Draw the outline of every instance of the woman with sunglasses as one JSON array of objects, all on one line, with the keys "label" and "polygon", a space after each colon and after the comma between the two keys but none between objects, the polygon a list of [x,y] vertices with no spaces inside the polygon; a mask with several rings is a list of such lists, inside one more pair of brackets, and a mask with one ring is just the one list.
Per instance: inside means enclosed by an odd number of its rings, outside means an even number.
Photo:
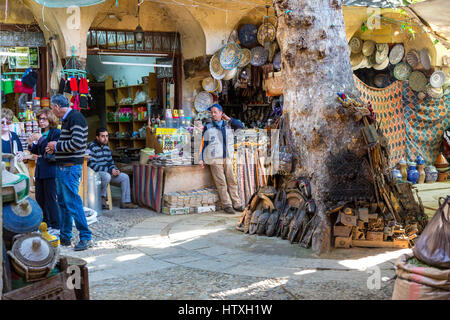
[{"label": "woman with sunglasses", "polygon": [[33,134],[28,137],[28,145],[30,152],[39,156],[37,162],[35,172],[35,184],[36,200],[43,211],[43,221],[47,223],[47,231],[51,234],[59,236],[60,224],[60,213],[56,195],[56,163],[53,155],[49,155],[44,151],[49,141],[58,141],[60,135],[60,131],[57,127],[58,120],[49,108],[42,108],[37,114],[36,118],[43,134]]},{"label": "woman with sunglasses", "polygon": [[[23,161],[24,157],[23,151],[22,144],[17,134],[10,131],[10,126],[14,117],[14,114],[12,110],[3,107],[1,114],[1,122],[2,128],[1,126],[2,140],[2,153],[16,154],[16,161]],[[2,159],[5,163],[6,167],[9,168],[10,164],[9,159]]]}]

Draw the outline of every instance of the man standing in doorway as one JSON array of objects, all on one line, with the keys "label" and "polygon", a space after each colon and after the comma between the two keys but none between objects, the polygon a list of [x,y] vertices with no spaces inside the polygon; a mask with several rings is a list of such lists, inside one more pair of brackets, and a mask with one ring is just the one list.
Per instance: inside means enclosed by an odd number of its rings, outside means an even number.
[{"label": "man standing in doorway", "polygon": [[89,145],[86,153],[90,155],[88,162],[88,166],[100,175],[101,181],[101,186],[102,204],[103,208],[107,208],[106,203],[106,196],[107,188],[110,183],[121,187],[122,196],[121,201],[120,208],[127,209],[134,209],[138,208],[135,204],[131,203],[130,184],[129,176],[126,174],[121,172],[115,165],[113,161],[111,151],[108,145],[108,138],[109,140],[107,129],[103,128],[98,128],[96,131],[96,140],[92,141]]},{"label": "man standing in doorway", "polygon": [[209,109],[213,121],[205,126],[203,133],[203,144],[199,164],[203,169],[205,164],[209,165],[213,179],[215,183],[224,211],[229,214],[234,214],[234,209],[238,211],[243,211],[243,206],[240,200],[235,176],[234,176],[232,159],[234,152],[234,137],[233,130],[245,128],[240,120],[231,118],[224,114],[221,104],[213,104]]},{"label": "man standing in doorway", "polygon": [[88,132],[88,126],[85,118],[81,113],[70,108],[68,100],[62,94],[57,94],[51,98],[51,108],[53,112],[58,118],[62,118],[62,125],[60,137],[57,142],[53,141],[48,143],[45,151],[50,154],[55,154],[57,167],[56,182],[58,202],[61,214],[60,237],[61,245],[66,246],[71,246],[72,230],[72,224],[74,219],[75,225],[79,232],[80,241],[74,248],[75,251],[82,251],[92,246],[92,234],[88,226],[81,198],[78,194],[83,162],[86,148]]}]

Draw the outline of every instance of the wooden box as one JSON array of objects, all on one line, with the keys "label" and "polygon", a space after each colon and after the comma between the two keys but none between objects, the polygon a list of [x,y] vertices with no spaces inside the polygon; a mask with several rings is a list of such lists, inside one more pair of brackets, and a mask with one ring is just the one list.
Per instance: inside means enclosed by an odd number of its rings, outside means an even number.
[{"label": "wooden box", "polygon": [[409,239],[393,239],[393,243],[395,247],[400,248],[409,248]]},{"label": "wooden box", "polygon": [[368,240],[375,241],[383,241],[383,232],[378,232],[368,231],[366,235],[366,239]]},{"label": "wooden box", "polygon": [[356,226],[357,224],[357,216],[347,215],[341,212],[339,214],[338,222],[339,222],[347,226]]},{"label": "wooden box", "polygon": [[368,222],[369,218],[369,209],[367,208],[359,208],[358,213],[359,219],[363,221],[364,222]]},{"label": "wooden box", "polygon": [[348,226],[337,226],[335,225],[333,229],[333,232],[334,236],[343,237],[347,237],[351,234],[352,228]]},{"label": "wooden box", "polygon": [[335,237],[335,248],[350,248],[352,244],[352,238],[351,236],[349,237]]}]

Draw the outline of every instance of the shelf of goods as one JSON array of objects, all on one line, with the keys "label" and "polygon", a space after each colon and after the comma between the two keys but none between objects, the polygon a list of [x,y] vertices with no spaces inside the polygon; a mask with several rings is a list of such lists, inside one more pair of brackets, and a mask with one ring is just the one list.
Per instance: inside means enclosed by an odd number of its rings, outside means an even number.
[{"label": "shelf of goods", "polygon": [[[135,100],[136,96],[139,92],[144,91],[147,93],[148,98],[156,99],[157,95],[156,86],[156,74],[149,72],[148,83],[143,83],[138,85],[118,87],[116,88],[113,87],[113,78],[110,76],[106,78],[105,83],[106,122],[110,138],[109,141],[109,145],[112,151],[118,147],[141,148],[145,148],[145,138],[136,138],[117,136],[117,133],[136,132],[147,124],[147,118],[134,119],[133,114],[138,114],[143,107],[147,112],[147,103],[143,102],[135,104],[125,104],[121,103],[122,99],[131,98],[131,102]],[[110,121],[109,115],[118,112],[120,108],[129,108],[131,113],[129,120],[125,119],[114,119],[114,121]]]}]

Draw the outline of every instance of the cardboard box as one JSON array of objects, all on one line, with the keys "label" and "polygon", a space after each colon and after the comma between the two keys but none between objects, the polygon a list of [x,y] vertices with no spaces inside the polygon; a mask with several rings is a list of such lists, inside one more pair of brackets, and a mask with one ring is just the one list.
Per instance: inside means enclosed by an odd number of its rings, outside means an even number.
[{"label": "cardboard box", "polygon": [[350,248],[352,244],[352,238],[351,236],[349,237],[335,237],[335,248]]},{"label": "cardboard box", "polygon": [[343,214],[345,213],[340,212],[338,222],[342,223],[343,225],[350,226],[356,226],[357,224],[357,217],[355,216],[349,215]]}]

